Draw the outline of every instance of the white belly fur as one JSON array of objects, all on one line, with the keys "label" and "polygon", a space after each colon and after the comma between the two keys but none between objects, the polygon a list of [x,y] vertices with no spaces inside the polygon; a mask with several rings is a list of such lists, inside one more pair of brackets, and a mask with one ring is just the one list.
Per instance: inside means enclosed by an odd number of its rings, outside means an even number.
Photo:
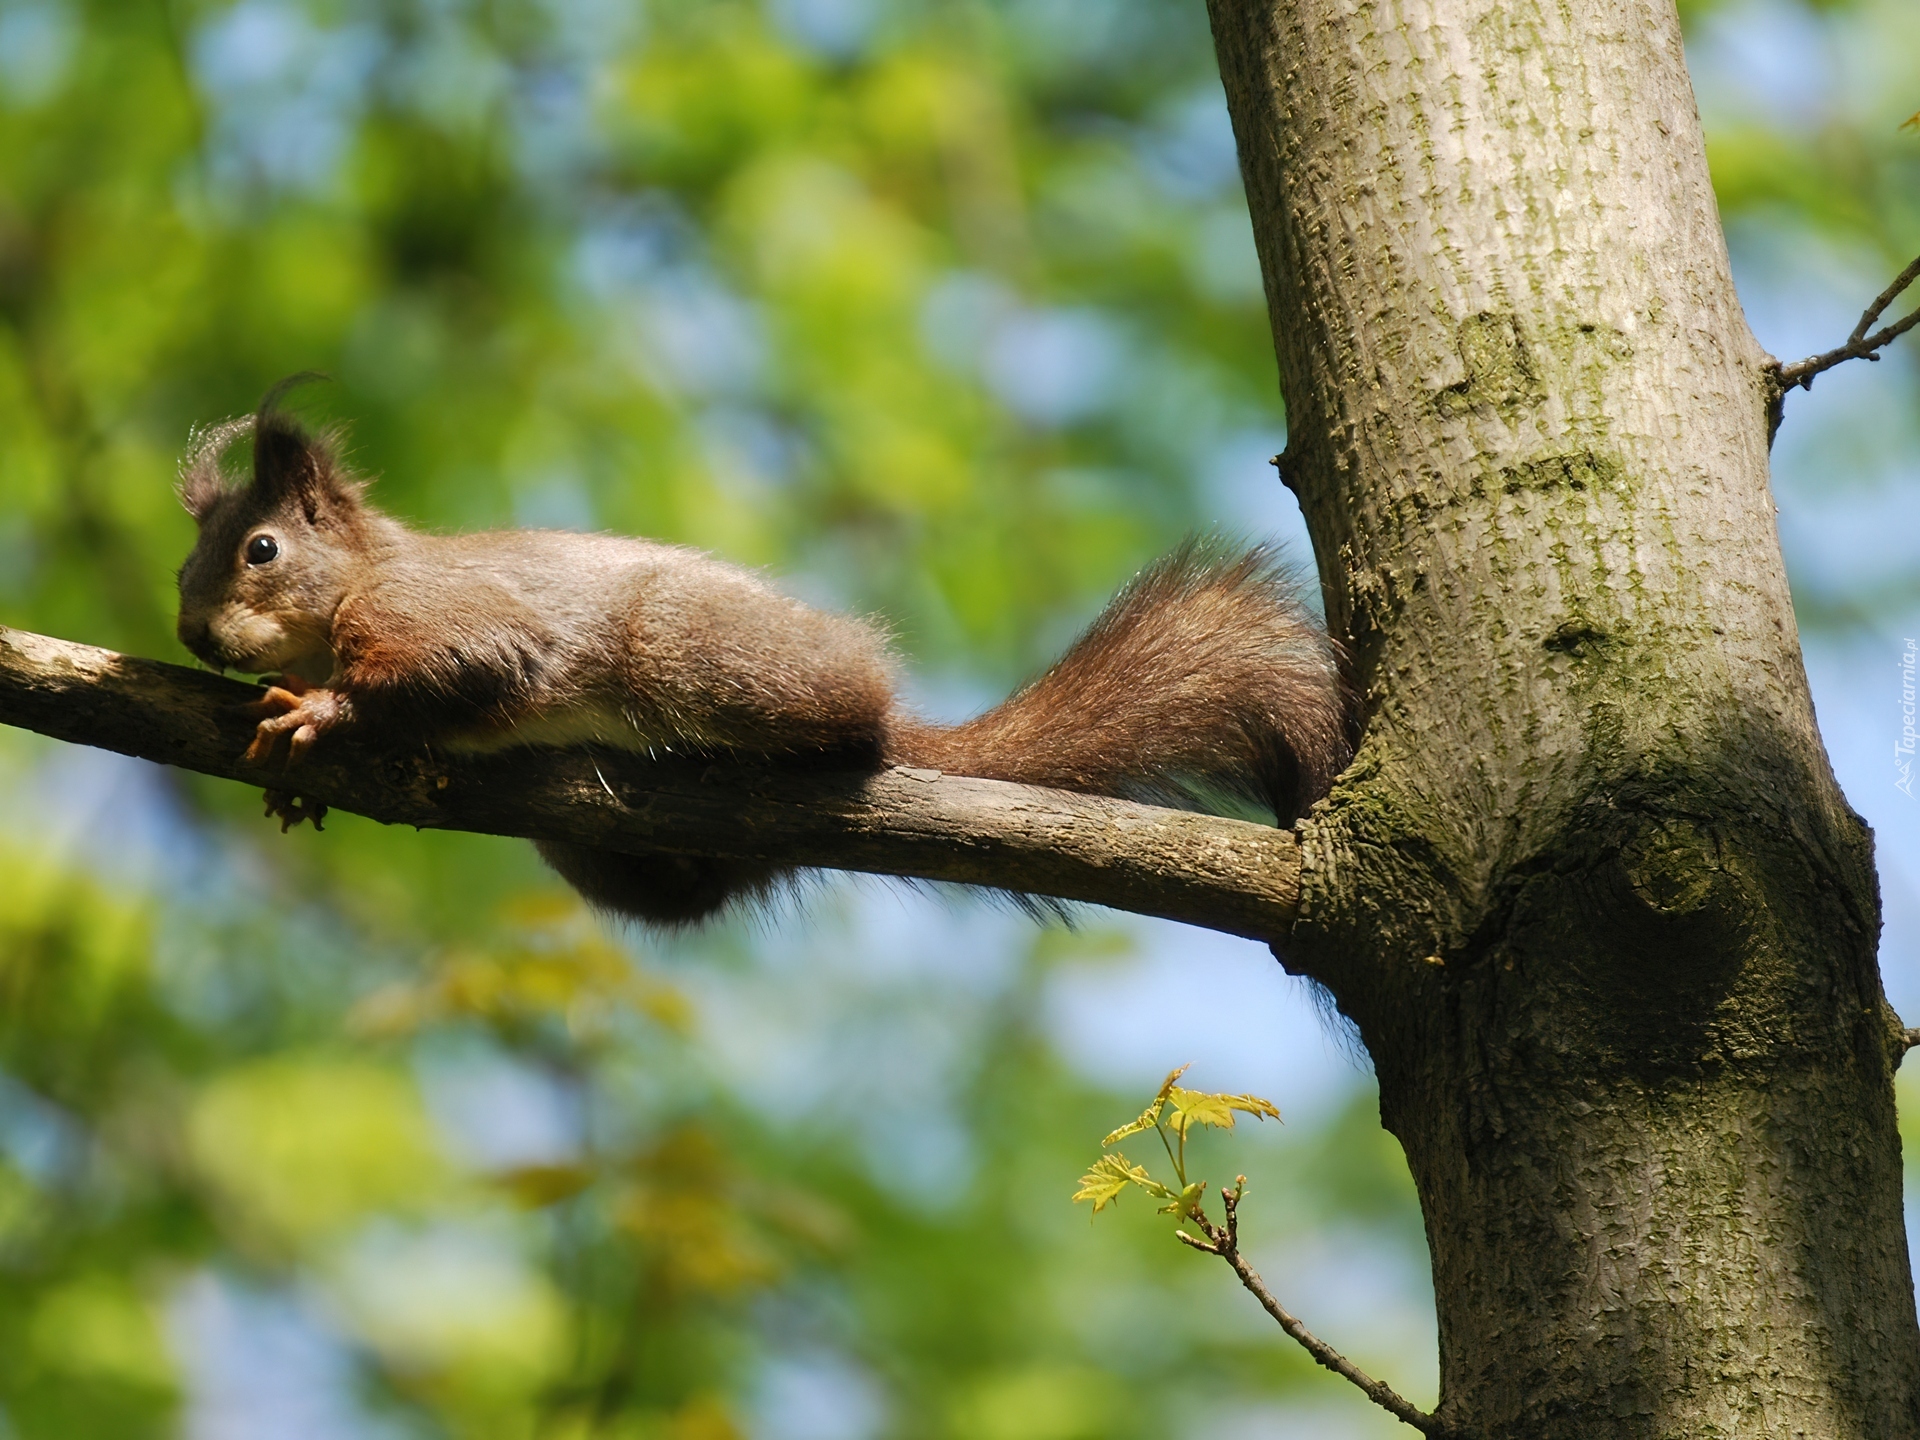
[{"label": "white belly fur", "polygon": [[458,733],[443,738],[441,748],[456,753],[480,754],[527,746],[572,747],[591,745],[643,753],[670,748],[676,739],[684,744],[688,737],[671,737],[642,733],[624,713],[604,705],[583,705],[526,717],[511,727]]}]

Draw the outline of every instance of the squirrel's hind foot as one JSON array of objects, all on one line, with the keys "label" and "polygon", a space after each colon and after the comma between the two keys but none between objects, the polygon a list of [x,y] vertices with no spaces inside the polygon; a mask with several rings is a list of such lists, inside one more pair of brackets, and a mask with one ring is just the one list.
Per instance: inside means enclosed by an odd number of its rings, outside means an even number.
[{"label": "squirrel's hind foot", "polygon": [[293,792],[268,788],[263,793],[266,817],[280,819],[282,835],[304,821],[311,821],[315,831],[321,831],[328,808],[324,803],[300,797]]}]

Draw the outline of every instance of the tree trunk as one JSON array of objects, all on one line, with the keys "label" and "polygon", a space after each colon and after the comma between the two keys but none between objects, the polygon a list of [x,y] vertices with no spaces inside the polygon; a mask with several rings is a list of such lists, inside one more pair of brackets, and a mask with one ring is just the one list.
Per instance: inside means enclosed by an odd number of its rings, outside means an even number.
[{"label": "tree trunk", "polygon": [[1837,790],[1813,720],[1767,484],[1766,363],[1734,296],[1672,0],[1212,0],[1212,18],[1262,258],[1290,417],[1284,471],[1308,517],[1334,633],[1346,635],[1369,719],[1359,760],[1304,829],[1301,911],[1284,958],[1331,991],[1375,1058],[1384,1122],[1405,1147],[1424,1207],[1439,1307],[1443,1420],[1480,1437],[1896,1437],[1920,1434],[1920,1349],[1904,1234],[1892,1078],[1903,1044],[1875,968],[1878,906],[1868,831]]}]

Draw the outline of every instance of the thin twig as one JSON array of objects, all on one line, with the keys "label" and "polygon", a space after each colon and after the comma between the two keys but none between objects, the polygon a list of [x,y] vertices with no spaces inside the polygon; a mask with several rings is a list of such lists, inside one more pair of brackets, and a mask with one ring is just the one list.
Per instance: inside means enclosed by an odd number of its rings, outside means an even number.
[{"label": "thin twig", "polygon": [[1920,1044],[1920,1028],[1904,1028],[1903,1033],[1903,1043],[1902,1054]]},{"label": "thin twig", "polygon": [[1878,362],[1880,349],[1920,323],[1920,306],[1897,321],[1869,334],[1874,324],[1900,294],[1920,278],[1920,257],[1914,258],[1864,312],[1844,345],[1786,366],[1776,362],[1768,368],[1772,391],[1769,402],[1769,438],[1779,425],[1786,393],[1797,386],[1809,390],[1814,377],[1852,358]]},{"label": "thin twig", "polygon": [[1244,1179],[1234,1188],[1221,1190],[1226,1224],[1217,1227],[1197,1206],[1188,1216],[1204,1233],[1204,1240],[1182,1230],[1175,1233],[1184,1244],[1225,1259],[1250,1293],[1289,1336],[1302,1346],[1317,1363],[1351,1382],[1379,1406],[1404,1423],[1437,1440],[1456,1440],[1457,1434],[1435,1415],[1418,1409],[1384,1382],[1375,1380],[1310,1331],[1277,1300],[1239,1250],[1237,1208]]}]

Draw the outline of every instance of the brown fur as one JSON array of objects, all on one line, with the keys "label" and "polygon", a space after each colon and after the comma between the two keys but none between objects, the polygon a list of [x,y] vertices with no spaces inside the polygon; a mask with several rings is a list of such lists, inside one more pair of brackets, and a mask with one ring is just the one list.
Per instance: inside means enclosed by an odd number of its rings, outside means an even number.
[{"label": "brown fur", "polygon": [[[201,534],[180,575],[180,639],[212,666],[292,676],[273,696],[253,753],[288,745],[290,763],[328,732],[348,725],[453,749],[580,743],[649,751],[736,752],[863,768],[898,763],[1061,788],[1182,803],[1218,790],[1266,803],[1284,825],[1326,790],[1350,753],[1349,712],[1332,649],[1264,549],[1235,556],[1192,543],[1136,580],[1055,667],[994,711],[952,729],[928,725],[897,708],[885,635],[867,621],[813,610],[773,590],[755,575],[691,550],[625,537],[522,531],[439,537],[413,531],[371,507],[328,436],[312,437],[275,407],[276,391],[256,415],[202,432],[183,463],[181,495]],[[749,862],[621,855],[544,842],[539,852],[593,904],[656,924],[688,924],[771,889],[784,872]],[[253,472],[243,485],[221,477],[223,452],[245,434],[253,435]],[[279,548],[271,562],[248,563],[248,544],[265,535]]]},{"label": "brown fur", "polygon": [[889,726],[888,759],[973,776],[1176,804],[1213,789],[1266,805],[1285,826],[1325,793],[1351,755],[1350,712],[1332,645],[1297,599],[1273,552],[1263,547],[1238,554],[1191,541],[1126,587],[1056,665],[1000,706],[963,725],[945,729],[897,717]]}]

